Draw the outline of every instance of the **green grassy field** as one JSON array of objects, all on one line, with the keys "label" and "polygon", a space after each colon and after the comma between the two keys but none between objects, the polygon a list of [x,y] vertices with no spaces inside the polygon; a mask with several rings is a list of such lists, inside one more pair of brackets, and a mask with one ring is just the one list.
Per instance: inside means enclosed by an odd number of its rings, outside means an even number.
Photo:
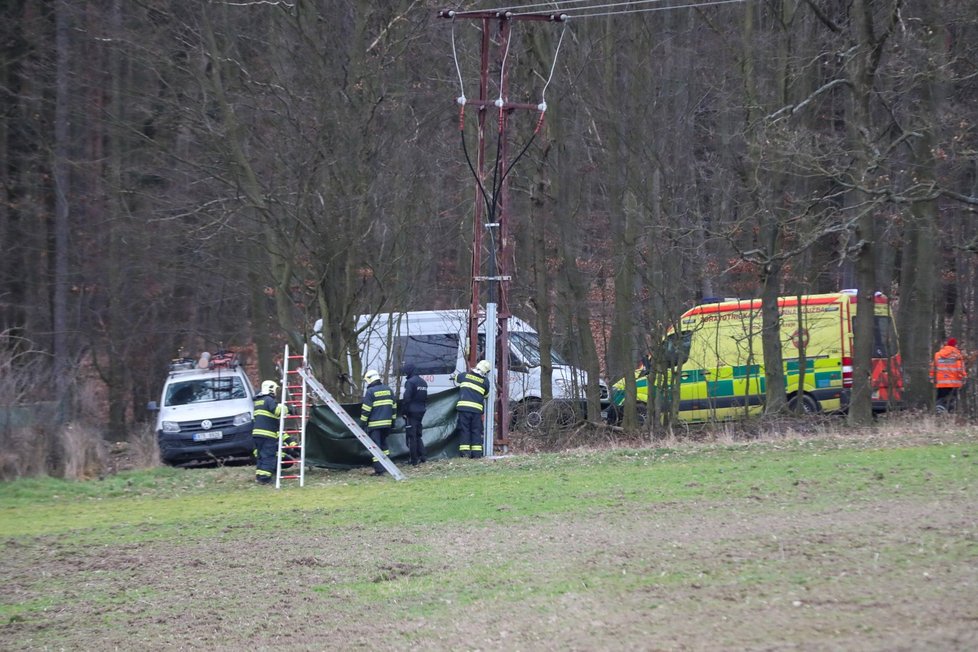
[{"label": "green grassy field", "polygon": [[289,484],[278,490],[253,485],[251,467],[183,470],[166,468],[128,472],[93,481],[22,480],[0,485],[0,529],[6,549],[0,593],[0,649],[25,649],[147,646],[160,649],[289,645],[312,650],[329,646],[395,649],[887,649],[914,634],[924,649],[969,649],[975,641],[978,597],[978,440],[968,428],[951,433],[785,438],[746,443],[676,444],[668,448],[619,449],[437,462],[406,470],[407,481],[373,478],[360,471],[309,470],[304,488]]}]

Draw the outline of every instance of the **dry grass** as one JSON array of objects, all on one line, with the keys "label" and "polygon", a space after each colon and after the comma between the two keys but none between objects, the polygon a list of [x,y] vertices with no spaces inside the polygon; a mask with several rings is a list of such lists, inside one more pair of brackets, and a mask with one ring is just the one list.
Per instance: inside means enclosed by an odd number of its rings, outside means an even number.
[{"label": "dry grass", "polygon": [[534,430],[510,432],[509,447],[513,453],[537,453],[584,449],[639,448],[650,446],[666,448],[676,448],[698,444],[731,444],[755,441],[771,441],[797,439],[863,436],[869,441],[911,437],[921,442],[933,441],[952,430],[956,433],[978,431],[978,427],[968,417],[909,412],[896,412],[879,417],[872,425],[857,429],[849,425],[842,415],[761,418],[700,425],[677,424],[668,429],[626,431],[620,427],[588,422],[578,422],[572,425],[543,427]]},{"label": "dry grass", "polygon": [[159,466],[161,462],[155,435],[150,425],[143,425],[133,432],[129,442],[107,442],[96,428],[79,422],[72,422],[62,426],[34,426],[8,429],[0,433],[0,482],[26,477],[49,476],[75,480],[90,479],[128,469],[143,469]]},{"label": "dry grass", "polygon": [[107,446],[105,441],[101,439],[95,430],[77,423],[70,423],[60,430],[61,443],[60,448],[63,452],[63,478],[76,480],[93,478],[101,475],[106,465],[107,453]]}]

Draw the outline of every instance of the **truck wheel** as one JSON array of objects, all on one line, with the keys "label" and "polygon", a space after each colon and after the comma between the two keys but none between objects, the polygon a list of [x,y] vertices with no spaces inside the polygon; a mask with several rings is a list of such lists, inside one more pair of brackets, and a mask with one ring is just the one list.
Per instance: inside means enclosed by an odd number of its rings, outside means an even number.
[{"label": "truck wheel", "polygon": [[818,402],[811,396],[807,394],[796,395],[795,394],[788,402],[789,409],[794,413],[798,413],[798,402],[801,401],[801,414],[814,414],[819,412],[820,408]]}]

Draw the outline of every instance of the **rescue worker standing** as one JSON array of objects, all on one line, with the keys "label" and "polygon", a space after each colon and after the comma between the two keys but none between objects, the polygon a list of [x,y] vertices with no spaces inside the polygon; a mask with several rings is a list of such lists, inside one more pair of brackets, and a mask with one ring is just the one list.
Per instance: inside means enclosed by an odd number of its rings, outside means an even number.
[{"label": "rescue worker standing", "polygon": [[931,367],[931,378],[937,390],[937,406],[953,412],[959,391],[967,379],[967,375],[963,355],[956,345],[957,341],[953,337],[948,339],[945,345],[935,353]]},{"label": "rescue worker standing", "polygon": [[423,438],[422,422],[426,409],[428,383],[417,373],[414,365],[407,363],[402,367],[401,374],[406,377],[403,398],[399,406],[406,422],[405,429],[406,441],[409,452],[409,464],[414,465],[427,462]]},{"label": "rescue worker standing", "polygon": [[486,360],[481,360],[476,365],[474,369],[466,372],[461,372],[455,376],[454,381],[459,388],[459,396],[456,404],[457,420],[457,425],[460,435],[459,453],[460,457],[481,458],[483,454],[483,439],[484,435],[483,420],[484,405],[489,389],[489,382],[487,377],[491,369],[490,363]]},{"label": "rescue worker standing", "polygon": [[[390,455],[386,443],[393,423],[396,406],[391,389],[381,381],[380,375],[375,370],[368,370],[365,374],[363,379],[366,387],[361,408],[360,425],[371,439],[385,455]],[[384,474],[385,470],[378,457],[374,456],[372,460],[375,475],[379,476]]]},{"label": "rescue worker standing", "polygon": [[279,386],[275,381],[267,380],[262,382],[259,395],[255,395],[252,434],[257,457],[256,464],[256,481],[260,484],[271,484],[275,473],[279,442],[279,428],[281,416],[286,410],[285,406],[279,403],[276,398]]}]

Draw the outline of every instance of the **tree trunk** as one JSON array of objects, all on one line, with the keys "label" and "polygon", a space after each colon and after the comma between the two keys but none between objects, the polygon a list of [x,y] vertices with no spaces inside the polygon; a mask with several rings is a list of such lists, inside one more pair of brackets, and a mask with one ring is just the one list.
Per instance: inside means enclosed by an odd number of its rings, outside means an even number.
[{"label": "tree trunk", "polygon": [[[934,395],[929,373],[934,341],[933,332],[934,314],[943,315],[943,303],[937,301],[938,271],[943,262],[940,257],[937,233],[938,209],[936,199],[929,198],[912,203],[904,239],[905,264],[902,270],[899,330],[902,363],[905,382],[903,400],[905,407],[927,409],[933,406]],[[946,30],[936,16],[931,2],[916,4],[925,22],[919,29],[925,39],[927,58],[919,77],[916,101],[917,110],[915,130],[920,135],[911,141],[911,152],[915,182],[929,188],[937,179],[934,153],[937,147],[938,118],[943,95],[939,75],[945,63],[944,47]]]},{"label": "tree trunk", "polygon": [[53,358],[55,383],[61,411],[66,411],[69,406],[69,390],[71,378],[68,372],[73,366],[70,359],[68,310],[70,243],[70,209],[68,201],[71,196],[70,183],[69,148],[70,130],[69,113],[71,97],[70,86],[70,3],[65,0],[60,0],[55,4],[56,33],[55,37],[57,56],[53,171],[55,204],[53,260],[54,264],[53,311]]},{"label": "tree trunk", "polygon": [[851,425],[866,425],[872,421],[872,360],[874,333],[874,295],[877,288],[876,271],[876,204],[865,190],[872,186],[871,159],[872,144],[866,139],[871,138],[874,125],[871,108],[871,99],[881,45],[874,32],[872,4],[869,0],[854,0],[851,8],[853,37],[858,47],[849,64],[849,78],[851,85],[851,100],[848,106],[847,126],[853,155],[852,174],[853,189],[848,199],[850,208],[858,214],[854,235],[858,244],[855,248],[856,284],[858,289],[857,313],[853,327],[853,380],[848,417]]}]

